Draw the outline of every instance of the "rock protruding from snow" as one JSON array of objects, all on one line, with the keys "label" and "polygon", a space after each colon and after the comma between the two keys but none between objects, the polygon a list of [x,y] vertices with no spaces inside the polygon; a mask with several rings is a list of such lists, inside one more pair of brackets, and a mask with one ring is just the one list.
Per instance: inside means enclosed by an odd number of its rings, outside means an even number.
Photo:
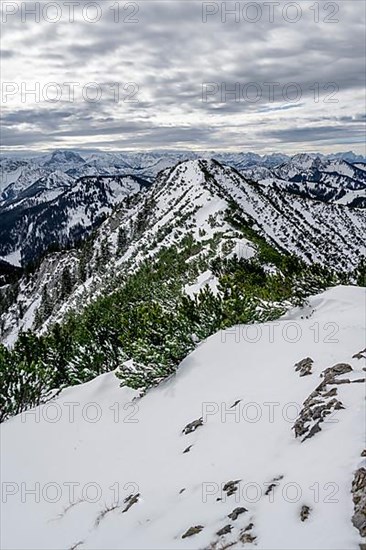
[{"label": "rock protruding from snow", "polygon": [[313,360],[309,357],[307,357],[295,364],[295,371],[299,372],[300,377],[308,375],[310,375],[313,362]]},{"label": "rock protruding from snow", "polygon": [[332,367],[325,369],[321,375],[321,376],[325,378],[324,383],[330,383],[336,378],[334,377],[353,371],[352,367],[348,364],[342,363],[338,363]]},{"label": "rock protruding from snow", "polygon": [[194,536],[195,535],[201,532],[204,528],[202,525],[199,525],[191,527],[182,535],[182,539],[183,539]]},{"label": "rock protruding from snow", "polygon": [[310,514],[311,509],[310,507],[306,505],[302,505],[300,513],[300,517],[302,522],[306,521],[308,518]]},{"label": "rock protruding from snow", "polygon": [[193,432],[203,425],[203,419],[202,417],[198,419],[193,421],[194,422],[189,423],[183,428],[182,433],[186,434],[186,435],[191,433]]},{"label": "rock protruding from snow", "polygon": [[[313,436],[321,431],[321,425],[328,416],[332,415],[336,411],[344,409],[342,402],[336,399],[337,389],[335,388],[328,390],[328,385],[346,383],[351,381],[347,379],[337,379],[336,377],[349,372],[353,370],[350,365],[344,363],[340,363],[326,369],[319,375],[325,379],[317,387],[303,403],[303,407],[293,427],[295,433],[295,437],[305,436],[302,440],[302,442],[313,437]],[[313,360],[307,358],[304,364],[309,365],[308,359]]]},{"label": "rock protruding from snow", "polygon": [[362,537],[366,537],[366,470],[363,466],[356,471],[352,484],[352,489],[351,489],[354,506],[354,514],[352,518],[352,522],[354,526],[358,529]]}]

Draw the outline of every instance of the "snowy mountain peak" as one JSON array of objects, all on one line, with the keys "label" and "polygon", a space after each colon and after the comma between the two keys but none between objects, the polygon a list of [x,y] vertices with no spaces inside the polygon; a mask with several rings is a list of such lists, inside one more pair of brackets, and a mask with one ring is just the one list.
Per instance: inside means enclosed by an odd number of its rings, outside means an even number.
[{"label": "snowy mountain peak", "polygon": [[51,155],[49,159],[45,161],[44,166],[47,166],[59,164],[60,165],[72,163],[84,163],[85,161],[79,154],[72,151],[64,150],[55,150]]},{"label": "snowy mountain peak", "polygon": [[321,158],[318,156],[315,157],[306,153],[301,153],[296,155],[291,158],[288,164],[295,166],[298,168],[305,170],[311,168],[312,166],[321,164]]}]

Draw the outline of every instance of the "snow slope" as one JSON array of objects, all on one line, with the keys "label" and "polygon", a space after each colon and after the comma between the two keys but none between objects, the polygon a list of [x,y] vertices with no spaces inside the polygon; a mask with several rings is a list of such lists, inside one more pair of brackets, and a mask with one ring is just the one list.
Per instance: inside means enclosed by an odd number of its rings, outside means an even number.
[{"label": "snow slope", "polygon": [[[65,390],[54,402],[7,421],[1,431],[1,474],[2,482],[1,547],[8,549],[146,549],[255,547],[259,549],[358,549],[361,539],[351,520],[353,513],[351,486],[354,473],[362,464],[361,452],[364,444],[364,384],[352,382],[364,378],[364,360],[351,357],[364,348],[364,289],[356,287],[336,287],[312,298],[305,309],[292,311],[279,321],[263,325],[235,327],[211,337],[183,361],[176,375],[139,399],[134,390],[120,387],[114,373],[104,375],[86,384]],[[291,428],[304,407],[303,403],[323,380],[320,376],[325,369],[341,362],[351,365],[353,370],[327,380],[316,396],[318,401],[336,399],[343,403],[343,408],[326,417],[318,433],[304,441]],[[300,377],[293,365],[306,357],[313,358],[312,374]],[[306,505],[310,509],[308,519],[301,521],[300,514]],[[200,533],[182,538],[192,526]],[[191,423],[202,417],[202,424],[195,429]],[[75,481],[74,495],[68,490]],[[35,489],[36,494],[26,494],[28,489]]]}]

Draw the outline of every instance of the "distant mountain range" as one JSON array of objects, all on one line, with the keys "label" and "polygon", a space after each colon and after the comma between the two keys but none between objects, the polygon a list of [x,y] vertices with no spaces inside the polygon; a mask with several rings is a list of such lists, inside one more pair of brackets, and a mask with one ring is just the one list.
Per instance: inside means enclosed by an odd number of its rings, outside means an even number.
[{"label": "distant mountain range", "polygon": [[[71,151],[56,151],[51,154],[26,159],[6,158],[0,159],[0,259],[15,266],[24,266],[39,259],[48,250],[72,245],[88,236],[125,197],[146,190],[154,181],[159,173],[182,162],[200,158],[198,154],[190,152],[114,153],[96,153],[84,155]],[[282,190],[302,197],[359,208],[365,208],[366,163],[364,158],[351,152],[328,155],[298,154],[291,158],[281,153],[261,156],[255,153],[206,153],[200,156],[207,160],[214,158],[223,165],[230,166],[248,179],[257,182],[264,188],[270,187],[277,191]]]},{"label": "distant mountain range", "polygon": [[242,170],[243,175],[251,178],[263,185],[270,185],[304,197],[356,207],[366,208],[366,164],[353,164],[345,160],[338,158],[327,159],[318,157],[312,157],[306,154],[299,154],[287,161],[271,169],[260,165],[255,167]]}]

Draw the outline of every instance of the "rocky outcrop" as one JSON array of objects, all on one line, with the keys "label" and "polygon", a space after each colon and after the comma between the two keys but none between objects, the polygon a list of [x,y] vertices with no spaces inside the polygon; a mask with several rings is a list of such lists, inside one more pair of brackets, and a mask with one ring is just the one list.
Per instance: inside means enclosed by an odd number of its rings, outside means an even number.
[{"label": "rocky outcrop", "polygon": [[353,525],[357,528],[360,533],[361,537],[366,537],[366,470],[363,466],[355,472],[354,478],[352,484],[351,492],[354,505],[354,514],[352,517],[352,521]]},{"label": "rocky outcrop", "polygon": [[321,423],[324,422],[325,418],[338,410],[344,409],[343,403],[335,397],[338,391],[336,387],[328,389],[328,385],[349,384],[350,379],[339,379],[336,377],[345,374],[353,370],[351,366],[345,363],[339,363],[324,370],[320,376],[324,379],[303,403],[303,407],[299,415],[292,428],[295,433],[295,437],[299,437],[304,436],[302,442],[312,437],[316,434],[321,431]]},{"label": "rocky outcrop", "polygon": [[246,508],[242,507],[237,507],[227,516],[234,521],[242,514],[248,511]]},{"label": "rocky outcrop", "polygon": [[186,435],[191,433],[195,431],[198,427],[203,426],[203,419],[202,417],[188,424],[183,428],[182,433],[186,434]]},{"label": "rocky outcrop", "polygon": [[294,365],[295,369],[295,371],[299,372],[299,376],[301,377],[312,374],[312,373],[311,369],[313,364],[313,360],[309,357],[306,357]]},{"label": "rocky outcrop", "polygon": [[230,496],[234,494],[238,489],[237,485],[239,484],[241,480],[237,480],[233,481],[230,481],[226,483],[225,484],[223,487],[223,491],[226,492],[227,496]]},{"label": "rocky outcrop", "polygon": [[225,526],[216,533],[218,536],[222,536],[230,533],[232,529],[232,526],[229,524]]},{"label": "rocky outcrop", "polygon": [[193,526],[188,529],[182,536],[181,538],[184,539],[195,535],[201,532],[204,528],[204,526],[200,525],[196,525],[198,526]]},{"label": "rocky outcrop", "polygon": [[348,364],[344,363],[338,363],[332,367],[325,369],[321,375],[322,378],[323,376],[326,382],[331,382],[335,377],[352,371],[352,367]]}]

